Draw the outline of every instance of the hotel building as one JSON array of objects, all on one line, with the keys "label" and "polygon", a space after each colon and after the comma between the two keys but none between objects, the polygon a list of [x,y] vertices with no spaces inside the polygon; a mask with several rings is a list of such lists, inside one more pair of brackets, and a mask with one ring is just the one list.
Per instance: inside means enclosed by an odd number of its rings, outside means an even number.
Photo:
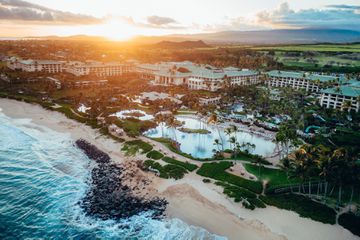
[{"label": "hotel building", "polygon": [[268,78],[267,82],[268,86],[273,87],[281,88],[282,87],[290,87],[298,90],[303,89],[310,92],[319,92],[322,88],[322,86],[327,85],[334,85],[339,79],[339,77],[326,75],[313,74],[298,72],[292,72],[273,70],[274,71],[267,72],[266,75]]},{"label": "hotel building", "polygon": [[123,64],[115,62],[104,63],[95,61],[87,61],[85,62],[69,62],[66,67],[66,71],[76,76],[94,75],[102,77],[113,76],[117,76],[122,75],[131,71],[131,66],[126,64]]},{"label": "hotel building", "polygon": [[321,91],[320,105],[326,108],[329,108],[343,110],[349,110],[347,111],[353,110],[358,112],[360,108],[360,81],[352,83],[348,85],[343,85],[333,88],[329,88]]},{"label": "hotel building", "polygon": [[7,67],[14,70],[19,70],[29,72],[42,72],[40,71],[51,73],[56,73],[63,72],[64,70],[64,62],[59,61],[47,60],[25,60],[11,59],[7,61]]},{"label": "hotel building", "polygon": [[171,62],[148,65],[142,65],[142,68],[146,67],[148,79],[153,79],[154,84],[167,85],[186,85],[189,89],[198,90],[216,91],[222,88],[225,84],[236,85],[245,85],[256,84],[260,82],[259,73],[255,71],[246,70],[242,70],[232,67],[221,69],[208,65],[199,65],[186,61],[184,62]]}]

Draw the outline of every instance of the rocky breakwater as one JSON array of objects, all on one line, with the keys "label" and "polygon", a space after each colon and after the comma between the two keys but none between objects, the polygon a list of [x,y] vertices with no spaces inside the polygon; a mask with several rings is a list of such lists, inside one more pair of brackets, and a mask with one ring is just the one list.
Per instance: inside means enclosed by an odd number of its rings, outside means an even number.
[{"label": "rocky breakwater", "polygon": [[149,197],[145,198],[140,195],[133,192],[134,188],[127,185],[128,180],[129,174],[122,174],[127,171],[122,165],[113,163],[109,155],[100,150],[95,146],[82,139],[76,140],[76,146],[82,150],[92,160],[96,162],[91,171],[91,178],[89,181],[90,186],[84,197],[79,204],[84,210],[86,214],[105,220],[111,219],[118,220],[131,217],[144,212],[149,212],[153,218],[161,218],[166,210],[167,202],[165,199],[157,197]]}]

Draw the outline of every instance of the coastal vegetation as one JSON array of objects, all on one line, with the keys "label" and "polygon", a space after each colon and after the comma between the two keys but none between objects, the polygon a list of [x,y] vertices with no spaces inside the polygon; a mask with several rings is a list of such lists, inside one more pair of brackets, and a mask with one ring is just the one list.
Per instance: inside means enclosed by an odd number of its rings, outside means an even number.
[{"label": "coastal vegetation", "polygon": [[123,147],[121,150],[126,152],[129,155],[134,155],[138,152],[140,152],[142,154],[144,154],[150,152],[153,148],[151,145],[141,140],[137,139],[138,140],[133,140],[125,142]]},{"label": "coastal vegetation", "polygon": [[180,166],[172,164],[161,165],[159,162],[156,162],[152,160],[145,160],[143,164],[143,168],[144,170],[153,171],[157,173],[159,177],[167,179],[170,178],[176,179],[175,180],[183,178],[186,173],[188,173],[186,169]]},{"label": "coastal vegetation", "polygon": [[211,132],[210,131],[206,129],[197,129],[183,128],[179,128],[178,130],[185,133],[203,134],[207,134]]},{"label": "coastal vegetation", "polygon": [[265,204],[275,206],[279,208],[297,212],[301,216],[310,218],[316,221],[319,221],[324,223],[335,224],[336,220],[336,214],[335,210],[323,204],[311,200],[305,196],[301,195],[287,194],[282,194],[278,195],[274,195],[260,196],[260,198]]},{"label": "coastal vegetation", "polygon": [[245,188],[240,187],[225,183],[225,182],[218,181],[214,183],[219,186],[223,187],[223,193],[229,197],[234,199],[235,202],[242,202],[243,206],[248,209],[254,210],[256,207],[260,208],[264,208],[267,206],[258,198],[257,194],[253,193],[253,192],[248,190]]},{"label": "coastal vegetation", "polygon": [[168,163],[171,164],[176,165],[182,167],[191,172],[197,169],[198,168],[197,165],[187,162],[179,161],[173,158],[165,156],[165,157],[162,158],[163,161]]},{"label": "coastal vegetation", "polygon": [[146,156],[146,157],[156,160],[158,160],[164,157],[164,155],[158,151],[154,150],[153,150],[149,152],[148,152]]},{"label": "coastal vegetation", "polygon": [[341,225],[352,232],[354,234],[358,236],[360,236],[360,231],[359,227],[360,223],[360,217],[352,213],[344,213],[340,215],[338,219],[339,224]]},{"label": "coastal vegetation", "polygon": [[245,179],[241,177],[226,172],[226,170],[232,166],[233,166],[232,162],[224,161],[223,162],[203,163],[201,167],[197,170],[197,174],[198,174],[204,177],[210,178],[230,184],[235,185],[235,186],[247,189],[255,193],[260,194],[262,191],[262,184],[258,181],[254,181]]}]

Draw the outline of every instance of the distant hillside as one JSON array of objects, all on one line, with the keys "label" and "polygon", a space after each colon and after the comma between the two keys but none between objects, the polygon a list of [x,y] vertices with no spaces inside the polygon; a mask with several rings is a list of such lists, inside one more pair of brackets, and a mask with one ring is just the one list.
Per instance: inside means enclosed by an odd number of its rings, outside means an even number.
[{"label": "distant hillside", "polygon": [[288,44],[311,43],[322,43],[326,42],[331,43],[341,43],[356,42],[360,41],[360,32],[351,30],[333,29],[284,29],[282,30],[273,30],[251,31],[229,31],[212,33],[196,34],[189,34],[171,35],[155,37],[139,37],[135,40],[144,43],[153,43],[161,41],[188,41],[201,40],[207,43],[241,44]]},{"label": "distant hillside", "polygon": [[199,41],[184,41],[180,42],[166,41],[162,41],[158,43],[149,46],[151,46],[157,48],[206,48],[210,46],[208,45],[201,40],[197,40]]},{"label": "distant hillside", "polygon": [[[128,41],[127,44],[146,45],[152,44],[156,47],[167,48],[199,48],[208,47],[208,44],[246,44],[255,45],[292,44],[315,43],[341,43],[360,42],[360,32],[358,31],[339,29],[283,29],[279,30],[244,31],[228,31],[212,33],[194,34],[179,34],[160,36],[141,36],[135,37],[132,41]],[[60,37],[56,36],[38,37],[31,37],[29,38],[41,39],[64,40],[78,40],[101,41],[110,41],[105,38],[97,36],[75,35],[76,36]]]},{"label": "distant hillside", "polygon": [[59,36],[53,35],[55,36],[39,36],[37,37],[33,36],[25,37],[25,39],[36,39],[53,40],[59,40],[78,41],[110,41],[103,37],[99,36],[81,35],[63,36]]}]

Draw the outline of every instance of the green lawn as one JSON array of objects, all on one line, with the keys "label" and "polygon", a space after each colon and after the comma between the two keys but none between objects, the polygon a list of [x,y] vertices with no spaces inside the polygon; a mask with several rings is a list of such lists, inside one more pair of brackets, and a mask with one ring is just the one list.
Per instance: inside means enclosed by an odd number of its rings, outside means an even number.
[{"label": "green lawn", "polygon": [[155,150],[151,150],[153,151],[148,152],[146,156],[149,158],[156,160],[158,160],[164,157],[165,156],[161,153]]},{"label": "green lawn", "polygon": [[166,156],[162,158],[163,161],[169,163],[169,164],[173,164],[184,168],[189,171],[193,171],[198,168],[197,165],[191,163],[179,161],[175,159],[174,159]]},{"label": "green lawn", "polygon": [[268,187],[273,186],[299,183],[299,179],[288,179],[286,172],[280,169],[267,168],[263,166],[260,167],[252,164],[244,164],[245,169],[250,173],[254,175],[259,179],[262,181],[267,181],[268,183]]},{"label": "green lawn", "polygon": [[124,130],[128,136],[134,137],[138,136],[143,132],[149,129],[156,127],[156,123],[155,123],[152,121],[147,121],[149,120],[143,121],[133,118],[125,118],[127,119],[115,121],[115,124]]},{"label": "green lawn", "polygon": [[341,214],[338,220],[340,225],[352,232],[354,234],[358,236],[360,236],[360,227],[359,229],[360,223],[360,217],[350,213]]},{"label": "green lawn", "polygon": [[327,52],[360,52],[360,44],[306,44],[302,45],[293,45],[279,46],[259,47],[255,47],[251,49],[258,50],[265,50],[286,51],[306,51]]},{"label": "green lawn", "polygon": [[127,153],[127,155],[134,155],[139,151],[141,150],[141,153],[144,154],[150,152],[153,148],[151,145],[141,140],[132,140],[134,141],[129,141],[125,142],[124,147],[123,145],[122,151],[128,152]]},{"label": "green lawn", "polygon": [[231,162],[223,161],[225,162],[214,163],[216,162],[210,163],[204,163],[201,167],[196,173],[204,177],[210,178],[240,187],[247,189],[255,193],[261,193],[262,191],[262,186],[261,182],[248,180],[238,176],[226,172],[226,169],[230,168],[233,164]]}]

